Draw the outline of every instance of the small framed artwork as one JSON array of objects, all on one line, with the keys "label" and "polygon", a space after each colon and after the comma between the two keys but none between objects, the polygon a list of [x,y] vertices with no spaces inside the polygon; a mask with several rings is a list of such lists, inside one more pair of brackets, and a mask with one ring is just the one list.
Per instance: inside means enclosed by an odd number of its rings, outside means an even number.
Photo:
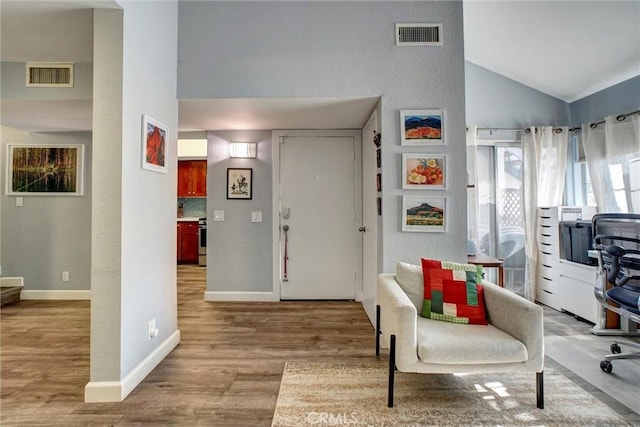
[{"label": "small framed artwork", "polygon": [[227,168],[227,199],[237,199],[248,200],[252,199],[252,168]]},{"label": "small framed artwork", "polygon": [[401,145],[432,145],[445,143],[444,134],[444,110],[400,110],[400,116],[401,138]]},{"label": "small framed artwork", "polygon": [[377,200],[377,214],[378,216],[382,216],[382,201],[381,197],[378,197]]},{"label": "small framed artwork", "polygon": [[402,156],[402,189],[446,189],[446,155],[421,154],[405,153]]},{"label": "small framed artwork", "polygon": [[376,151],[376,164],[377,168],[381,168],[382,164],[381,159],[381,150],[379,147]]},{"label": "small framed artwork", "polygon": [[166,156],[166,143],[168,128],[164,125],[146,115],[143,115],[142,131],[142,168],[145,169],[163,173],[167,173]]},{"label": "small framed artwork", "polygon": [[382,190],[381,177],[381,173],[377,173],[376,178],[376,184],[377,192],[381,192]]},{"label": "small framed artwork", "polygon": [[47,145],[25,144],[7,144],[7,157],[6,195],[25,196],[83,196],[84,144],[61,144]]},{"label": "small framed artwork", "polygon": [[402,203],[402,231],[411,232],[446,232],[446,217],[447,213],[446,206],[446,198],[439,198],[419,196],[403,196]]}]

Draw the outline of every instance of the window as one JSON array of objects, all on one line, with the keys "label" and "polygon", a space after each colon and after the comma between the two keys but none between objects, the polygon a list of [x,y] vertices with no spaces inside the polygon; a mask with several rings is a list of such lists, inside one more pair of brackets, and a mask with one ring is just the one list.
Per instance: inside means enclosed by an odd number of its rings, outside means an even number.
[{"label": "window", "polygon": [[[504,271],[505,287],[520,295],[524,295],[525,241],[523,195],[522,150],[520,141],[479,141],[477,149],[477,163],[484,166],[478,168],[478,233],[480,240],[478,246],[479,252],[504,259]],[[487,280],[497,283],[497,278],[492,268],[485,272]]]}]

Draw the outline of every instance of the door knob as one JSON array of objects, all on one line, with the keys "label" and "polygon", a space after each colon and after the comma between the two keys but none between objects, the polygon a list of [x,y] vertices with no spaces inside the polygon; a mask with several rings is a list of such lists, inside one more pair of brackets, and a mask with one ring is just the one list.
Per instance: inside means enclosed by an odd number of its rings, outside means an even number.
[{"label": "door knob", "polygon": [[366,227],[364,226],[360,227],[359,227],[358,231],[361,232],[366,232]]}]

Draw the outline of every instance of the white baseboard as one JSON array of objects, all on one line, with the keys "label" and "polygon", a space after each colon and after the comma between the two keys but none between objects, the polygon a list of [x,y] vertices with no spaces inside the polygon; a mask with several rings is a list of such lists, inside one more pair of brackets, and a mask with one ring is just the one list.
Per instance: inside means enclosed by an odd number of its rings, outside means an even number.
[{"label": "white baseboard", "polygon": [[273,292],[258,292],[252,291],[242,292],[220,291],[206,291],[204,295],[204,301],[216,301],[239,302],[265,302],[276,301],[275,297]]},{"label": "white baseboard", "polygon": [[178,329],[154,350],[121,381],[107,381],[89,382],[85,387],[85,403],[116,402],[120,402],[124,400],[165,357],[180,343],[180,332]]},{"label": "white baseboard", "polygon": [[91,300],[91,290],[21,290],[21,300]]},{"label": "white baseboard", "polygon": [[0,278],[0,287],[23,287],[23,277],[2,277],[4,278]]}]

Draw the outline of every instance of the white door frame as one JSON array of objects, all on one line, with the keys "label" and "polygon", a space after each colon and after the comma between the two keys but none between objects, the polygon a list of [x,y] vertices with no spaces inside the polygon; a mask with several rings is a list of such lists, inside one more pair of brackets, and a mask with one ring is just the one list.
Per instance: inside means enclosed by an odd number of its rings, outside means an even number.
[{"label": "white door frame", "polygon": [[[272,202],[273,216],[272,231],[273,275],[272,279],[273,287],[273,297],[275,301],[279,301],[281,297],[280,286],[282,262],[280,251],[280,241],[281,237],[280,224],[280,143],[284,137],[353,137],[355,153],[354,165],[355,171],[355,205],[356,213],[355,224],[362,224],[362,185],[361,181],[362,147],[361,128],[352,130],[274,130],[272,134]],[[359,239],[356,243],[356,253],[355,260],[356,276],[354,293],[356,300],[360,301],[361,295],[359,291],[362,286],[362,233],[356,233]]]}]

